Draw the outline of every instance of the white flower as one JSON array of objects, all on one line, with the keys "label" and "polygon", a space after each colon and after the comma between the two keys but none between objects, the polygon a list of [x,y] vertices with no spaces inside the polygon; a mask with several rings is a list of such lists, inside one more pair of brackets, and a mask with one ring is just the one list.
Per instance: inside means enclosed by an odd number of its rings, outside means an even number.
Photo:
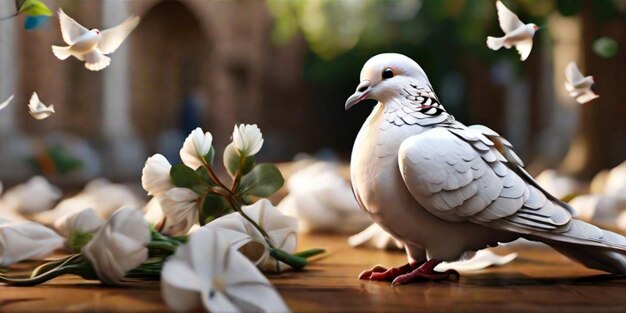
[{"label": "white flower", "polygon": [[259,152],[263,144],[262,134],[260,130],[256,124],[251,125],[247,124],[240,124],[239,126],[235,126],[232,135],[235,146],[243,155],[248,156],[252,156]]},{"label": "white flower", "polygon": [[171,165],[167,159],[161,154],[156,154],[147,159],[142,172],[142,186],[148,193],[148,195],[157,196],[174,187],[170,177],[170,173]]},{"label": "white flower", "polygon": [[40,224],[32,222],[21,222],[7,223],[3,221],[0,227],[0,266],[7,266],[20,261],[28,259],[40,259],[50,254],[55,250],[63,246],[63,238],[50,229]]},{"label": "white flower", "polygon": [[290,194],[279,203],[278,208],[284,213],[296,217],[300,222],[300,231],[307,232],[314,232],[355,233],[367,227],[372,222],[367,214],[361,209],[356,201],[349,183],[340,175],[339,166],[333,162],[321,161],[316,161],[296,171],[287,179],[286,186]]},{"label": "white flower", "polygon": [[141,211],[135,208],[125,207],[116,211],[106,223],[101,227],[88,244],[83,247],[82,253],[87,259],[93,267],[101,281],[110,285],[120,284],[126,273],[142,264],[148,257],[148,250],[145,245],[150,241],[150,231]]},{"label": "white flower", "polygon": [[51,210],[40,213],[34,216],[34,220],[43,224],[54,224],[55,221],[65,215],[83,210],[86,208],[93,208],[102,219],[107,219],[117,210],[122,207],[128,206],[133,207],[141,207],[145,205],[144,201],[135,195],[134,191],[125,185],[112,183],[103,178],[98,178],[88,183],[85,187],[82,192],[72,197],[62,200],[56,207]]},{"label": "white flower", "polygon": [[70,213],[63,216],[55,221],[54,226],[58,233],[65,237],[70,237],[72,232],[87,233],[94,233],[101,227],[104,222],[102,219],[93,208],[87,208],[79,211]]},{"label": "white flower", "polygon": [[56,202],[61,198],[62,194],[59,189],[51,184],[42,176],[34,176],[25,183],[16,186],[10,189],[5,193],[3,201],[5,207],[26,215],[34,214],[51,209]]},{"label": "white flower", "polygon": [[180,151],[180,156],[183,163],[194,170],[202,166],[205,163],[201,160],[210,152],[212,141],[212,136],[210,132],[204,133],[202,129],[198,127],[190,133],[188,137],[185,140],[183,146]]},{"label": "white flower", "polygon": [[[235,212],[217,219],[204,226],[210,228],[218,228],[233,244],[238,249],[251,260],[255,262],[261,270],[271,272],[279,272],[290,268],[288,265],[281,262],[269,255],[269,251],[265,241],[261,233],[239,213]],[[242,211],[266,231],[274,246],[283,250],[289,253],[293,253],[297,245],[297,233],[298,223],[297,219],[283,214],[274,207],[268,199],[262,199],[251,205],[243,207]]]},{"label": "white flower", "polygon": [[197,202],[199,196],[193,191],[186,188],[173,188],[158,198],[165,218],[165,224],[162,231],[166,234],[177,236],[186,234],[192,226],[198,223],[199,215],[199,210]]},{"label": "white flower", "polygon": [[212,312],[289,312],[289,309],[268,280],[246,258],[233,248],[220,232],[210,228],[202,228],[191,235],[188,242],[177,249],[176,254],[169,258],[163,268],[161,275],[161,287],[162,295],[169,308],[175,311],[190,311],[202,307],[206,310]]}]

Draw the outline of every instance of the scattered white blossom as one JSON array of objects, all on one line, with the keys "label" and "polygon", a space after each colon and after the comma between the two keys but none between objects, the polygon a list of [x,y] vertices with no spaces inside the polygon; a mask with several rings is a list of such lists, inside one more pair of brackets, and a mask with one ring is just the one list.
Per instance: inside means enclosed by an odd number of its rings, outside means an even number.
[{"label": "scattered white blossom", "polygon": [[192,190],[185,188],[173,188],[162,195],[158,197],[165,219],[165,224],[162,231],[163,233],[174,236],[185,235],[193,225],[198,224],[199,216],[198,195]]},{"label": "scattered white blossom", "polygon": [[162,295],[169,308],[175,311],[187,311],[196,310],[202,307],[206,310],[212,312],[289,312],[288,308],[280,296],[265,276],[259,272],[250,261],[235,249],[221,233],[212,228],[202,228],[192,234],[187,243],[178,248],[175,255],[169,258],[164,266],[161,276],[161,289]]},{"label": "scattered white blossom", "polygon": [[129,207],[118,209],[105,224],[101,227],[88,244],[83,247],[82,253],[92,265],[101,281],[107,284],[112,285],[121,284],[123,279],[127,272],[137,267],[147,260],[148,256],[148,250],[145,245],[150,241],[150,232],[147,224],[143,217],[141,210]]}]

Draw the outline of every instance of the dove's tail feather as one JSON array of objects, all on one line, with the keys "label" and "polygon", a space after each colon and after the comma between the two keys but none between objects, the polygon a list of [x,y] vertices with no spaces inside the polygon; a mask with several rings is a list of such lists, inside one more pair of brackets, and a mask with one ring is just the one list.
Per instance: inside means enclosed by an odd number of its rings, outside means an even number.
[{"label": "dove's tail feather", "polygon": [[610,231],[604,230],[598,227],[582,221],[573,219],[568,230],[562,233],[535,233],[530,239],[538,240],[548,244],[565,255],[579,262],[588,267],[612,273],[621,274],[626,274],[626,237]]},{"label": "dove's tail feather", "polygon": [[505,41],[505,37],[501,37],[499,38],[488,36],[487,39],[487,45],[490,49],[494,50],[498,50],[502,48],[504,45]]},{"label": "dove's tail feather", "polygon": [[104,55],[95,49],[95,50],[85,56],[85,67],[90,70],[95,71],[99,71],[109,66],[111,61],[112,60],[108,57]]},{"label": "dove's tail feather", "polygon": [[576,99],[578,103],[583,104],[595,99],[599,97],[600,96],[596,94],[592,91],[590,90],[585,92],[584,92],[576,96]]},{"label": "dove's tail feather", "polygon": [[63,60],[67,59],[68,57],[72,56],[72,51],[71,53],[70,48],[72,47],[68,46],[67,47],[55,46],[53,44],[52,49],[53,53],[58,59]]}]

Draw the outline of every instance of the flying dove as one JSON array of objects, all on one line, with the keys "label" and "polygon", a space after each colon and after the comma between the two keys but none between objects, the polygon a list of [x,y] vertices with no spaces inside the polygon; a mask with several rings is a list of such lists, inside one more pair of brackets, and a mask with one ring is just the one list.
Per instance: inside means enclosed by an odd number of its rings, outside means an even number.
[{"label": "flying dove", "polygon": [[364,65],[356,92],[345,103],[346,110],[366,99],[377,99],[378,103],[362,127],[355,141],[351,158],[351,174],[353,191],[358,203],[384,229],[404,244],[409,263],[399,268],[386,269],[380,266],[361,273],[360,279],[393,280],[393,285],[408,283],[417,280],[439,280],[459,277],[455,271],[437,272],[433,270],[438,263],[467,259],[476,251],[520,238],[544,242],[565,255],[591,268],[613,273],[626,274],[626,238],[573,218],[574,209],[545,191],[524,169],[524,165],[508,141],[489,128],[479,125],[467,126],[457,121],[445,110],[421,67],[413,60],[401,54],[380,54],[372,58]]},{"label": "flying dove", "polygon": [[502,37],[487,37],[487,46],[493,50],[498,50],[504,47],[508,49],[515,47],[519,53],[522,61],[526,60],[532,50],[534,33],[540,28],[538,26],[532,23],[525,24],[511,11],[500,1],[497,1],[496,4],[499,22],[501,28],[506,35]]},{"label": "flying dove", "polygon": [[600,96],[593,92],[591,88],[594,83],[594,79],[593,76],[584,76],[580,71],[575,62],[570,62],[567,66],[565,70],[566,80],[567,80],[564,84],[566,89],[571,97],[575,99],[578,103],[583,104],[599,97]]},{"label": "flying dove", "polygon": [[48,118],[51,114],[55,113],[54,106],[52,105],[47,106],[41,102],[36,92],[33,92],[30,101],[28,105],[29,111],[32,117],[38,120],[42,120]]},{"label": "flying dove", "polygon": [[64,60],[71,56],[85,62],[85,67],[90,70],[95,71],[99,71],[109,66],[111,60],[107,55],[114,52],[137,26],[140,20],[138,16],[132,16],[128,18],[120,24],[112,28],[101,31],[97,29],[88,29],[78,23],[70,17],[60,8],[58,13],[63,40],[69,45],[64,47],[52,45],[52,50],[55,56],[60,60]]}]

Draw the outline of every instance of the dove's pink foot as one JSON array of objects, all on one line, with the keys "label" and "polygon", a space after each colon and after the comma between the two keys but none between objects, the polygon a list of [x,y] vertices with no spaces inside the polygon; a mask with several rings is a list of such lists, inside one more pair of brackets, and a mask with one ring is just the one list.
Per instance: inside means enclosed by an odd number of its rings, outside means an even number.
[{"label": "dove's pink foot", "polygon": [[420,266],[412,271],[408,273],[397,276],[392,282],[392,286],[407,284],[416,281],[432,281],[453,280],[457,280],[461,277],[458,272],[454,270],[448,270],[444,272],[437,272],[433,270],[441,261],[431,259],[424,263]]},{"label": "dove's pink foot", "polygon": [[393,280],[397,277],[406,274],[410,273],[420,266],[416,263],[408,263],[400,267],[396,267],[388,269],[380,265],[375,265],[372,269],[361,272],[357,278],[367,280],[389,281]]}]

